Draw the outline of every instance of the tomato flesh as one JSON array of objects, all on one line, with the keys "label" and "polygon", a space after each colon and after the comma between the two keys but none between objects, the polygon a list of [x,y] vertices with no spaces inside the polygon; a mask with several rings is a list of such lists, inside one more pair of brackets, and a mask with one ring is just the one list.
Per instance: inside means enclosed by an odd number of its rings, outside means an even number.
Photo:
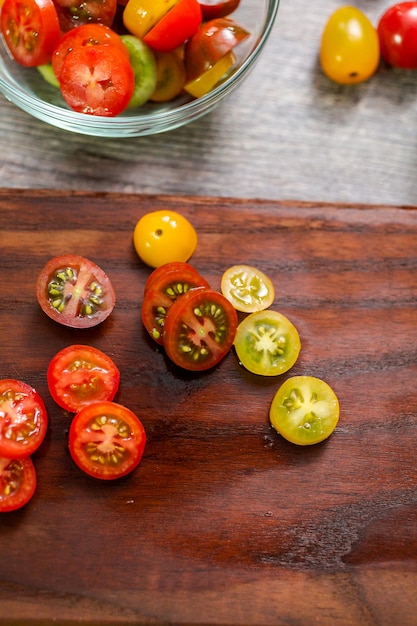
[{"label": "tomato flesh", "polygon": [[246,369],[254,374],[266,376],[276,376],[289,370],[296,363],[301,347],[298,331],[288,318],[276,311],[267,310],[249,314],[238,326],[234,343],[235,349],[239,360]]},{"label": "tomato flesh", "polygon": [[110,280],[103,270],[90,260],[80,256],[68,254],[52,258],[41,271],[37,281],[36,291],[38,301],[43,311],[52,319],[64,325],[75,328],[86,328],[95,326],[105,320],[113,310],[115,303],[115,293]]},{"label": "tomato flesh", "polygon": [[90,403],[79,411],[72,420],[69,435],[69,450],[72,458],[78,467],[87,474],[95,478],[106,480],[116,479],[125,476],[134,470],[141,461],[146,442],[146,435],[143,425],[137,416],[129,409],[117,403],[104,401]]},{"label": "tomato flesh", "polygon": [[170,52],[176,49],[192,36],[196,33],[202,21],[202,14],[200,5],[198,0],[179,0],[153,27],[144,37],[144,42],[155,50],[161,52]]},{"label": "tomato flesh", "polygon": [[260,270],[254,267],[247,265],[236,265],[227,269],[224,273],[221,280],[221,291],[231,302],[238,311],[249,313],[266,309],[271,305],[274,300],[275,294],[273,284],[269,277]]},{"label": "tomato flesh", "polygon": [[327,439],[333,432],[339,420],[339,402],[337,396],[329,385],[320,379],[310,376],[296,376],[286,380],[276,393],[273,399],[270,409],[270,421],[275,430],[290,442],[300,445],[312,445]]},{"label": "tomato flesh", "polygon": [[36,473],[34,465],[30,457],[18,458],[8,458],[0,457],[0,512],[8,512],[16,510],[26,505],[33,496],[36,489]]},{"label": "tomato flesh", "polygon": [[237,325],[237,313],[231,304],[221,293],[209,288],[201,287],[192,290],[175,301],[168,311],[165,320],[163,336],[163,343],[167,356],[177,365],[185,369],[193,371],[200,371],[209,369],[221,361],[232,347]]},{"label": "tomato flesh", "polygon": [[78,345],[70,345],[59,352],[55,355],[48,366],[47,375],[48,386],[52,397],[57,404],[69,412],[76,412],[91,402],[104,400],[109,401],[113,400],[119,387],[120,373],[117,367],[110,357],[92,346]]},{"label": "tomato flesh", "polygon": [[377,27],[381,51],[381,56],[386,62],[392,66],[404,69],[417,69],[417,2],[410,1],[397,3],[386,10],[380,19]]},{"label": "tomato flesh", "polygon": [[39,394],[29,385],[22,381],[11,379],[1,379],[0,384],[0,457],[17,458],[28,456],[35,452],[44,440],[47,431],[48,421],[47,412],[43,401]]}]

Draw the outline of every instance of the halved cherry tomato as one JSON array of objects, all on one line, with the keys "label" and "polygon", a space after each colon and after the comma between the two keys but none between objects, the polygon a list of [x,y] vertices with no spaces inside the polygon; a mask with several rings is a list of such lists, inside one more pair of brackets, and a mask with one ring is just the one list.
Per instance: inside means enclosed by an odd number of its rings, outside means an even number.
[{"label": "halved cherry tomato", "polygon": [[191,81],[197,78],[206,72],[211,68],[234,48],[249,36],[249,32],[234,21],[228,18],[220,18],[205,22],[186,44],[185,51],[185,63],[187,74],[187,81]]},{"label": "halved cherry tomato", "polygon": [[158,266],[158,268],[154,269],[148,277],[145,284],[144,291],[145,295],[150,288],[153,284],[157,284],[157,280],[158,281],[165,277],[169,274],[177,273],[179,276],[181,272],[185,272],[186,277],[190,271],[193,274],[196,280],[200,280],[201,278],[200,274],[196,268],[188,263],[187,262],[175,261],[176,262],[171,262]]},{"label": "halved cherry tomato", "polygon": [[327,439],[333,432],[339,420],[339,402],[337,396],[329,385],[322,380],[311,376],[296,376],[286,380],[276,393],[273,399],[270,409],[270,421],[275,430],[290,442],[300,445],[312,445]]},{"label": "halved cherry tomato", "polygon": [[1,379],[0,384],[0,457],[13,458],[25,457],[34,453],[44,440],[47,431],[48,419],[46,408],[42,399],[35,389],[24,382],[13,379]]},{"label": "halved cherry tomato", "polygon": [[216,365],[226,356],[233,344],[238,320],[236,311],[231,304],[221,293],[209,288],[202,287],[191,290],[173,303],[168,312],[165,319],[163,338],[164,347],[167,355],[175,364],[187,370],[196,371],[206,370]]},{"label": "halved cherry tomato", "polygon": [[196,78],[187,82],[184,86],[184,91],[196,98],[202,97],[214,88],[220,80],[226,76],[235,63],[235,57],[232,51],[230,51],[216,62],[213,66]]},{"label": "halved cherry tomato", "polygon": [[75,111],[91,115],[111,117],[118,115],[126,109],[133,95],[135,82],[134,73],[129,59],[120,50],[116,45],[110,45],[78,47],[65,57],[59,77],[62,96],[69,106]]},{"label": "halved cherry tomato", "polygon": [[417,2],[408,1],[398,3],[392,6],[385,11],[379,21],[377,29],[379,38],[382,58],[389,64],[395,67],[406,69],[417,69]]},{"label": "halved cherry tomato", "polygon": [[61,30],[64,32],[88,23],[99,23],[111,26],[115,17],[117,5],[117,0],[54,0],[57,9]]},{"label": "halved cherry tomato", "polygon": [[120,36],[107,26],[100,24],[95,24],[91,23],[80,26],[71,30],[64,34],[54,52],[52,56],[52,67],[57,78],[59,78],[64,60],[69,53],[78,47],[104,45],[111,44],[116,45],[129,59],[129,53]]},{"label": "halved cherry tomato", "polygon": [[144,38],[144,42],[156,51],[163,52],[171,52],[180,46],[193,35],[196,33],[202,22],[202,14],[200,5],[198,0],[178,0],[174,7],[169,10],[148,32]]},{"label": "halved cherry tomato", "polygon": [[126,475],[135,469],[141,461],[146,442],[146,433],[140,420],[131,410],[119,404],[112,402],[94,402],[86,406],[77,413],[71,423],[69,435],[69,450],[72,458],[78,467],[90,476],[100,479],[109,480],[119,478]]},{"label": "halved cherry tomato", "polygon": [[224,296],[228,298],[237,311],[249,313],[266,309],[273,303],[275,295],[274,287],[272,282],[269,277],[257,268],[247,265],[236,265],[227,269],[224,273],[221,280],[221,290]]},{"label": "halved cherry tomato", "polygon": [[120,380],[120,372],[111,358],[95,347],[84,345],[70,345],[59,352],[52,358],[47,370],[48,387],[52,397],[57,404],[69,412],[76,412],[93,401],[112,401],[118,389]]},{"label": "halved cherry tomato", "polygon": [[145,327],[151,337],[159,344],[163,345],[163,335],[164,325],[167,313],[174,302],[192,289],[199,287],[209,287],[208,282],[193,268],[184,263],[181,270],[174,264],[163,265],[164,271],[158,273],[157,277],[149,278],[150,284],[145,290],[142,306],[142,320]]},{"label": "halved cherry tomato", "polygon": [[1,8],[1,27],[4,40],[11,54],[18,63],[25,66],[36,66],[49,63],[53,52],[60,38],[60,30],[58,18],[55,6],[52,0],[5,0]]},{"label": "halved cherry tomato", "polygon": [[172,100],[182,92],[186,81],[186,73],[183,59],[175,51],[168,53],[159,53],[155,52],[157,79],[157,83],[155,89],[149,99],[154,102],[167,102]]},{"label": "halved cherry tomato", "polygon": [[36,287],[37,299],[43,311],[52,319],[66,326],[74,328],[86,328],[94,326],[104,321],[111,313],[115,304],[115,295],[113,287],[109,278],[101,268],[93,262],[79,255],[68,254],[52,258],[44,267],[38,278]]},{"label": "halved cherry tomato", "polygon": [[170,10],[177,4],[178,0],[129,0],[126,5],[123,14],[123,22],[128,31],[142,39],[150,29]]},{"label": "halved cherry tomato", "polygon": [[301,347],[298,331],[288,318],[276,311],[267,310],[249,314],[238,326],[234,343],[238,359],[246,369],[255,374],[266,376],[275,376],[289,370],[296,363]]},{"label": "halved cherry tomato", "polygon": [[168,209],[150,212],[141,217],[135,227],[133,235],[134,246],[139,257],[148,265],[155,268],[172,261],[186,261],[192,256],[197,244],[197,233],[189,220],[177,212]]},{"label": "halved cherry tomato", "polygon": [[208,20],[224,17],[230,14],[235,10],[236,10],[240,3],[240,0],[198,0],[201,6],[202,13],[204,21],[210,21]]},{"label": "halved cherry tomato", "polygon": [[34,494],[36,487],[36,472],[33,462],[30,457],[19,458],[15,459],[0,457],[0,512],[9,512],[20,508],[27,504]]}]

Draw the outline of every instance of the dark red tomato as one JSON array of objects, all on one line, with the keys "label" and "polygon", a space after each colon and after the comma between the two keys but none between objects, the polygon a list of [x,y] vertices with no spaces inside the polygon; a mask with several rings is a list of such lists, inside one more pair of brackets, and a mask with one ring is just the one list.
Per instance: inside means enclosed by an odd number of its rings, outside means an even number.
[{"label": "dark red tomato", "polygon": [[220,293],[214,290],[206,288],[196,288],[178,299],[170,308],[165,319],[163,339],[167,356],[177,365],[185,369],[195,371],[207,370],[217,364],[229,351],[233,344],[236,332],[238,320],[236,311],[231,303]]},{"label": "dark red tomato", "polygon": [[1,27],[4,40],[12,56],[19,64],[30,67],[50,63],[52,54],[60,38],[60,28],[56,10],[52,0],[5,0],[1,8]]},{"label": "dark red tomato", "polygon": [[24,382],[13,379],[1,379],[0,384],[0,457],[13,458],[18,458],[31,455],[41,444],[46,434],[48,422],[47,412],[43,401],[39,394],[29,385]]},{"label": "dark red tomato", "polygon": [[127,408],[113,402],[96,402],[88,405],[75,415],[70,426],[69,439],[69,450],[72,458],[78,467],[92,477],[107,480],[119,478],[128,474],[140,463],[146,443],[146,435],[143,425],[137,416]]},{"label": "dark red tomato", "polygon": [[188,263],[179,261],[175,261],[161,265],[151,272],[145,284],[144,293],[146,293],[155,281],[155,283],[163,277],[165,277],[169,274],[174,273],[185,272],[187,276],[189,273],[193,273],[197,280],[201,278],[201,277],[197,269]]},{"label": "dark red tomato", "polygon": [[113,360],[101,351],[91,346],[81,345],[70,345],[56,354],[50,362],[47,372],[47,378],[49,390],[52,397],[57,404],[69,412],[76,412],[93,401],[110,401],[114,399],[120,383],[120,373]]},{"label": "dark red tomato", "polygon": [[74,328],[87,328],[95,326],[106,319],[113,310],[115,303],[115,294],[110,280],[103,270],[93,262],[83,257],[76,255],[68,254],[52,258],[43,268],[38,278],[36,289],[38,302],[45,313],[52,319],[66,326]]},{"label": "dark red tomato", "polygon": [[115,17],[117,6],[117,0],[54,0],[56,6],[61,29],[64,33],[81,25],[89,23],[99,23],[111,26]]},{"label": "dark red tomato", "polygon": [[198,0],[201,6],[203,18],[204,21],[208,21],[214,19],[224,17],[232,13],[240,4],[240,0]]},{"label": "dark red tomato", "polygon": [[207,71],[229,52],[237,45],[249,36],[249,32],[231,19],[227,18],[219,18],[204,23],[199,29],[196,34],[192,36],[185,46],[185,62],[187,74],[187,80],[191,81],[197,78]]},{"label": "dark red tomato", "polygon": [[382,58],[389,64],[393,66],[405,69],[417,69],[417,2],[401,2],[389,8],[382,16],[378,24],[378,33],[380,45],[380,53]]},{"label": "dark red tomato", "polygon": [[157,23],[144,37],[144,42],[158,52],[171,52],[180,46],[193,35],[196,33],[202,21],[202,14],[200,5],[198,0],[179,0]]},{"label": "dark red tomato", "polygon": [[0,512],[10,512],[22,507],[33,497],[36,487],[36,473],[33,462],[30,457],[12,459],[0,457]]},{"label": "dark red tomato", "polygon": [[61,39],[52,56],[52,67],[57,78],[59,78],[61,71],[63,62],[69,52],[78,47],[92,46],[112,44],[115,45],[129,58],[129,54],[127,49],[119,35],[110,28],[102,24],[86,24],[71,30],[64,34]]},{"label": "dark red tomato", "polygon": [[127,107],[133,94],[135,82],[133,69],[130,62],[117,46],[110,44],[109,45],[80,47],[73,50],[64,60],[59,78],[61,93],[67,104],[76,112],[98,116],[113,117],[123,112]]},{"label": "dark red tomato", "polygon": [[153,277],[149,286],[145,291],[142,307],[142,320],[145,327],[151,337],[159,344],[163,345],[163,331],[165,318],[169,309],[177,299],[196,287],[209,287],[208,282],[193,268],[184,263],[181,269],[174,269],[180,267],[174,262],[172,269],[166,268],[165,272],[161,271],[161,266],[154,272],[158,271],[158,275]]}]

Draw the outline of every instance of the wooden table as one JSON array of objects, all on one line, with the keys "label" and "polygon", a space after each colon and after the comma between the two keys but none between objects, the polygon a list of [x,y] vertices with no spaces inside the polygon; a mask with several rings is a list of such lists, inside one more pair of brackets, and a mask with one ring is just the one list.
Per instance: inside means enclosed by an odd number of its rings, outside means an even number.
[{"label": "wooden table", "polygon": [[[339,0],[282,0],[278,18],[268,45],[251,76],[226,102],[208,116],[187,127],[160,136],[122,140],[108,140],[74,135],[58,130],[32,118],[0,97],[0,187],[62,189],[203,195],[252,198],[381,203],[399,205],[416,204],[417,194],[416,160],[417,148],[417,73],[395,71],[384,68],[369,82],[355,87],[338,87],[321,74],[317,60],[321,32],[330,13],[341,4]],[[356,3],[375,22],[390,4],[390,0],[362,0]]]},{"label": "wooden table", "polygon": [[[0,515],[0,626],[102,626],[158,624],[252,626],[415,626],[417,613],[417,392],[416,388],[417,209],[375,206],[156,196],[4,191],[0,193],[0,378],[20,378],[35,387],[45,400],[50,422],[47,438],[34,456],[38,480],[37,492],[25,509]],[[188,374],[169,363],[143,330],[140,315],[143,287],[150,270],[140,262],[132,246],[132,229],[142,213],[167,206],[183,212],[195,225],[200,239],[192,263],[218,289],[222,271],[234,262],[256,263],[269,274],[277,290],[273,307],[289,317],[299,330],[303,349],[292,371],[277,378],[262,378],[243,371],[232,351],[217,368],[203,374]],[[49,395],[45,372],[52,355],[70,343],[88,343],[108,353],[121,370],[121,386],[116,400],[138,413],[149,436],[142,463],[132,475],[111,484],[90,479],[74,466],[66,449],[70,416],[57,407]],[[52,321],[42,312],[35,298],[35,282],[41,268],[50,257],[72,250],[96,261],[111,277],[118,299],[109,320],[89,331],[71,330]],[[291,445],[273,432],[268,419],[269,404],[282,381],[293,375],[313,375],[328,381],[339,397],[342,418],[328,441],[306,448]]]}]

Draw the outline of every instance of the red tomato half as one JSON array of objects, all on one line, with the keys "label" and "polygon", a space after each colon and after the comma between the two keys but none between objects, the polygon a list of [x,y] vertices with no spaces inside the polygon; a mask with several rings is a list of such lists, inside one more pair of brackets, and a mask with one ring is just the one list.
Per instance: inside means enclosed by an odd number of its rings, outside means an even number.
[{"label": "red tomato half", "polygon": [[111,44],[103,46],[94,46],[78,47],[67,55],[63,63],[59,79],[62,96],[69,106],[77,112],[100,116],[112,117],[118,115],[126,109],[133,94],[135,82],[133,69],[130,62],[117,46]]},{"label": "red tomato half", "polygon": [[[145,293],[142,306],[142,320],[145,327],[149,334],[158,344],[162,345],[163,341],[163,334],[164,322],[168,311],[175,301],[191,290],[197,287],[209,287],[208,282],[202,277],[198,273],[194,268],[185,263],[181,264],[173,263],[162,266],[154,271],[158,274],[154,277],[150,276],[148,280],[149,284],[148,288],[145,287]],[[166,269],[161,271],[161,267]]]},{"label": "red tomato half", "polygon": [[54,0],[56,6],[61,29],[64,32],[88,23],[99,23],[111,26],[115,17],[117,6],[117,0]]},{"label": "red tomato half", "polygon": [[167,277],[168,274],[178,274],[182,272],[187,276],[193,274],[198,281],[201,277],[197,269],[193,266],[186,262],[178,261],[174,261],[161,265],[152,271],[147,280],[145,284],[144,293],[146,293],[153,284],[157,284],[163,277]]},{"label": "red tomato half", "polygon": [[0,384],[0,457],[13,458],[25,457],[31,455],[41,444],[46,434],[48,422],[47,412],[43,400],[31,386],[21,381],[12,379],[1,379]]},{"label": "red tomato half", "polygon": [[110,280],[103,270],[93,262],[83,257],[76,255],[68,254],[52,258],[43,268],[38,278],[36,288],[38,302],[45,313],[52,319],[66,326],[77,328],[86,328],[94,326],[105,320],[113,310],[115,303],[115,294]]},{"label": "red tomato half", "polygon": [[4,40],[11,54],[18,63],[25,66],[35,66],[49,63],[53,52],[60,38],[60,28],[56,10],[52,0],[4,0],[1,10],[1,27]]},{"label": "red tomato half", "polygon": [[119,478],[131,472],[140,463],[146,443],[146,435],[142,423],[134,413],[124,406],[111,402],[96,402],[88,405],[75,415],[70,427],[69,438],[69,450],[72,458],[79,468],[92,477],[107,480]]},{"label": "red tomato half", "polygon": [[209,20],[227,16],[235,10],[240,4],[240,0],[198,0],[201,6],[203,18],[204,21],[209,21]]},{"label": "red tomato half", "polygon": [[378,26],[378,32],[381,56],[387,63],[395,67],[406,69],[417,69],[417,2],[408,1],[395,4],[385,11],[380,20]]},{"label": "red tomato half", "polygon": [[22,507],[33,497],[36,487],[36,474],[33,462],[30,457],[12,459],[0,457],[0,512],[10,512]]},{"label": "red tomato half", "polygon": [[92,46],[112,44],[115,45],[129,58],[129,53],[120,36],[107,26],[100,24],[86,24],[73,29],[67,32],[61,39],[52,56],[52,67],[57,78],[59,78],[64,60],[69,53],[78,47]]},{"label": "red tomato half", "polygon": [[205,287],[193,289],[173,303],[167,314],[165,319],[163,339],[164,347],[168,357],[177,365],[185,369],[197,371],[206,370],[217,364],[229,351],[233,344],[236,332],[238,320],[236,311],[231,303],[221,294],[214,290]]},{"label": "red tomato half", "polygon": [[158,52],[171,52],[180,46],[193,35],[196,33],[202,21],[202,14],[200,5],[198,0],[179,0],[175,6],[169,10],[149,32],[145,35],[144,39],[145,43]]},{"label": "red tomato half", "polygon": [[110,357],[94,347],[83,345],[70,345],[56,354],[50,362],[47,372],[48,387],[52,397],[57,404],[69,412],[76,412],[93,401],[109,401],[113,400],[118,389],[120,380],[120,373],[117,367]]}]

